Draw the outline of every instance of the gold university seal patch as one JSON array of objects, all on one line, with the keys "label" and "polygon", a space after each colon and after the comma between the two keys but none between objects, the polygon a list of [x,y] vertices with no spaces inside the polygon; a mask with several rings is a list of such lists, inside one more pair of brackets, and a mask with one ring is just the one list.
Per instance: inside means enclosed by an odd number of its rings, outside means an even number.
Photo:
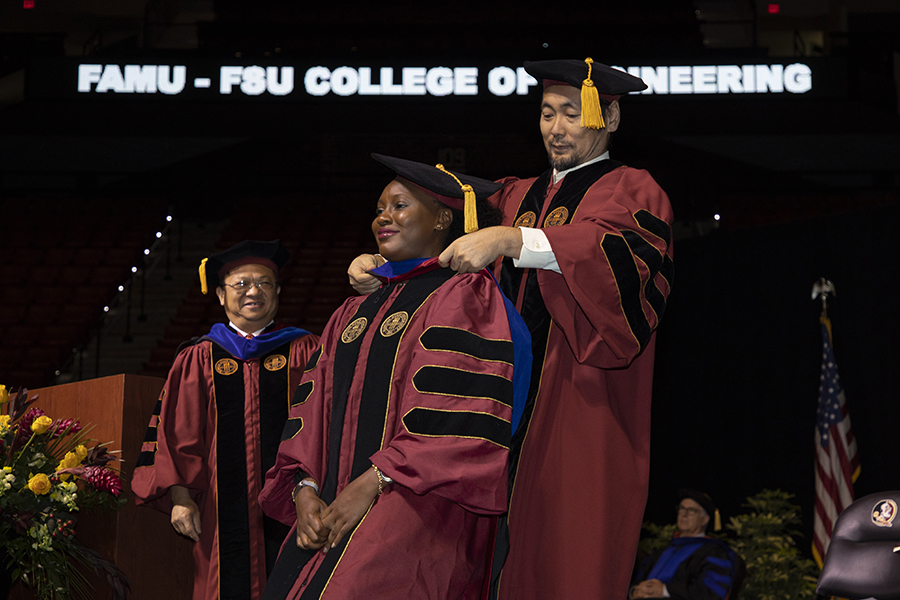
[{"label": "gold university seal patch", "polygon": [[536,214],[532,211],[528,211],[520,216],[515,222],[514,227],[533,227],[537,219]]},{"label": "gold university seal patch", "polygon": [[546,218],[544,222],[544,227],[551,227],[565,224],[568,218],[568,211],[566,207],[559,207],[552,211]]},{"label": "gold university seal patch", "polygon": [[341,336],[341,341],[344,343],[350,343],[360,336],[367,326],[367,319],[364,317],[360,317],[347,325]]},{"label": "gold university seal patch", "polygon": [[885,499],[878,501],[872,511],[872,521],[876,526],[883,527],[892,527],[892,523],[896,516],[897,512],[897,504],[892,499]]},{"label": "gold university seal patch", "polygon": [[408,313],[404,311],[400,311],[389,316],[384,320],[380,329],[381,336],[389,337],[397,333],[403,329],[407,323],[409,319]]},{"label": "gold university seal patch", "polygon": [[272,371],[277,371],[283,368],[287,363],[287,359],[283,355],[277,354],[268,357],[264,362],[264,366],[267,370]]},{"label": "gold university seal patch", "polygon": [[215,371],[221,375],[225,376],[230,375],[234,373],[238,370],[238,365],[236,361],[230,358],[223,358],[216,362],[215,367]]}]

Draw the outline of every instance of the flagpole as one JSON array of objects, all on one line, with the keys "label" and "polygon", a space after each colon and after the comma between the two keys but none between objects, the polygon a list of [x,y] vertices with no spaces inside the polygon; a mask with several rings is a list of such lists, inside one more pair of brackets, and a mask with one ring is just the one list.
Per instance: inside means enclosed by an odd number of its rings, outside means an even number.
[{"label": "flagpole", "polygon": [[853,486],[860,472],[856,441],[851,428],[849,411],[839,378],[832,345],[832,332],[827,310],[828,298],[836,296],[834,283],[822,277],[812,287],[812,300],[821,300],[822,306],[820,317],[822,341],[822,359],[815,436],[815,489],[816,497],[814,514],[812,551],[814,559],[821,569],[830,541],[831,531],[840,513],[854,501]]},{"label": "flagpole", "polygon": [[813,285],[812,290],[812,300],[821,299],[821,303],[822,309],[820,315],[820,322],[824,323],[828,326],[829,334],[831,329],[827,311],[827,307],[828,297],[836,295],[834,284],[830,281],[821,276]]}]

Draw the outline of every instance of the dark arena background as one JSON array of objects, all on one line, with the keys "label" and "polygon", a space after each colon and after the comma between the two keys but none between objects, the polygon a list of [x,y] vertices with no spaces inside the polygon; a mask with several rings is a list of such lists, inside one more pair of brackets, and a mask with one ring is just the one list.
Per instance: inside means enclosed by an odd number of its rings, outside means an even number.
[{"label": "dark arena background", "polygon": [[295,258],[283,274],[280,320],[319,333],[333,310],[351,293],[344,274],[352,257],[375,248],[369,227],[375,201],[391,175],[368,156],[372,151],[432,163],[489,178],[538,175],[547,165],[538,129],[539,88],[520,71],[523,60],[590,57],[641,75],[652,88],[622,100],[622,125],[613,138],[612,157],[650,172],[669,194],[676,214],[675,286],[658,334],[653,415],[652,468],[647,518],[660,524],[674,521],[675,489],[686,484],[710,492],[726,517],[740,511],[743,499],[766,488],[790,491],[803,510],[802,549],[808,553],[814,499],[813,444],[821,351],[818,301],[811,301],[812,286],[820,276],[833,281],[837,293],[829,302],[837,360],[862,464],[856,496],[900,487],[898,304],[900,277],[894,252],[900,220],[900,6],[893,0],[687,0],[546,4],[532,10],[493,3],[312,3],[283,0],[0,0],[0,281],[5,289],[0,318],[0,384],[35,388],[123,373],[164,377],[179,342],[202,333],[222,316],[217,302],[199,294],[196,267],[203,256],[244,239],[283,239]]}]

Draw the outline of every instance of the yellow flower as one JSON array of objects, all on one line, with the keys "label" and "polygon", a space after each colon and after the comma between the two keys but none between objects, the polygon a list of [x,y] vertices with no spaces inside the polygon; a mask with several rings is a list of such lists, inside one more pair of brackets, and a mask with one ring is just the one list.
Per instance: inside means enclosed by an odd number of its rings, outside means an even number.
[{"label": "yellow flower", "polygon": [[73,468],[77,466],[82,460],[73,452],[68,452],[60,463],[60,468]]},{"label": "yellow flower", "polygon": [[88,456],[88,450],[84,445],[80,445],[75,448],[75,452],[78,458],[79,462],[84,460]]},{"label": "yellow flower", "polygon": [[0,404],[8,402],[10,399],[9,391],[5,385],[0,385]]},{"label": "yellow flower", "polygon": [[53,422],[51,418],[45,415],[42,415],[34,420],[31,426],[31,430],[35,433],[39,435],[45,433]]},{"label": "yellow flower", "polygon": [[33,476],[29,479],[28,488],[37,495],[44,495],[50,492],[51,486],[49,478],[44,474],[41,473]]},{"label": "yellow flower", "polygon": [[11,419],[10,415],[0,415],[0,434],[4,434],[8,431],[9,427],[9,423]]}]

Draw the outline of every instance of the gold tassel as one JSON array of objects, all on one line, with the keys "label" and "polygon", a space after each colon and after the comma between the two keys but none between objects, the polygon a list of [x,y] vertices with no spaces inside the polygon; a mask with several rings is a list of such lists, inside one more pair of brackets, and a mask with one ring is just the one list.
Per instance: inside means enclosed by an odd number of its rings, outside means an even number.
[{"label": "gold tassel", "polygon": [[467,184],[462,184],[460,180],[453,174],[445,169],[441,163],[435,165],[435,168],[453,177],[464,193],[464,229],[465,233],[471,233],[478,230],[478,226],[476,202],[476,195],[471,185]]},{"label": "gold tassel", "polygon": [[201,292],[204,296],[208,293],[208,289],[206,273],[206,264],[209,258],[204,258],[201,262],[199,268],[199,274],[201,286]]},{"label": "gold tassel", "polygon": [[467,184],[461,187],[464,192],[465,203],[464,208],[464,219],[465,233],[471,233],[478,230],[478,224],[476,204],[476,195],[471,185]]},{"label": "gold tassel", "polygon": [[581,119],[581,126],[585,128],[598,130],[605,127],[599,100],[599,94],[591,79],[591,66],[593,62],[591,58],[586,58],[585,61],[588,66],[588,76],[583,82],[581,90],[581,104],[582,108]]},{"label": "gold tassel", "polygon": [[718,509],[715,510],[714,519],[714,526],[713,530],[717,532],[721,530],[722,529],[720,513]]}]

